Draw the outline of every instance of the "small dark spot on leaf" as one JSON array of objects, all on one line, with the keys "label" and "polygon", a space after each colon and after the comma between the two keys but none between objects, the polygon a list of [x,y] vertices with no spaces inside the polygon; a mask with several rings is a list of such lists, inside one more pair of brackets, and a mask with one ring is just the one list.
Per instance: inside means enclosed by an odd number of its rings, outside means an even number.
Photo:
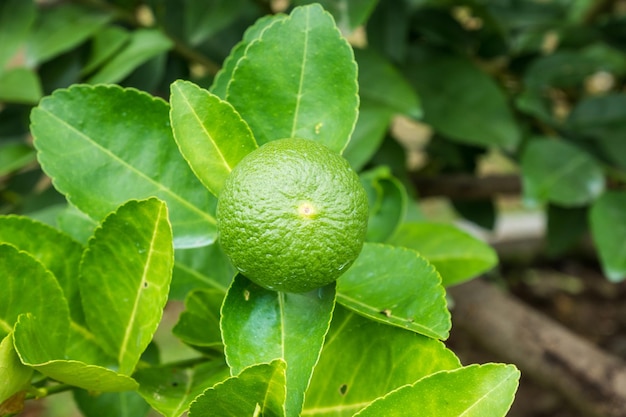
[{"label": "small dark spot on leaf", "polygon": [[148,282],[146,281],[144,281],[143,286],[145,288],[149,287],[148,286]]},{"label": "small dark spot on leaf", "polygon": [[348,389],[348,385],[347,384],[343,384],[339,387],[339,391],[342,396],[346,394]]},{"label": "small dark spot on leaf", "polygon": [[391,313],[392,313],[390,309],[384,309],[380,311],[380,315],[381,314],[389,318],[390,316],[391,318]]},{"label": "small dark spot on leaf", "polygon": [[175,381],[171,383],[172,388],[173,387],[177,387],[179,385],[178,382]]}]

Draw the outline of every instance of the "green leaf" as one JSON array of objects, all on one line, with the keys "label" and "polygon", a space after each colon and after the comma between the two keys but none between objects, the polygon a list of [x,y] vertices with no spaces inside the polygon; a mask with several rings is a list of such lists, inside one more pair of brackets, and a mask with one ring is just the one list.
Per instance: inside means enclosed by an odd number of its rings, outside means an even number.
[{"label": "green leaf", "polygon": [[587,153],[567,142],[545,138],[536,138],[526,146],[521,157],[522,178],[524,198],[530,204],[549,202],[568,207],[584,205],[594,200],[604,189],[604,174],[599,164]]},{"label": "green leaf", "polygon": [[116,26],[108,26],[99,31],[93,38],[90,54],[87,62],[81,72],[83,75],[88,74],[104,64],[125,46],[129,42],[131,35],[126,29]]},{"label": "green leaf", "polygon": [[233,169],[243,157],[257,148],[257,144],[248,126],[231,105],[214,95],[190,82],[178,80],[171,85],[171,111],[170,115],[174,136],[181,152],[198,178],[217,197],[225,180]]},{"label": "green leaf", "polygon": [[[46,347],[42,350],[51,352],[59,358],[63,355],[69,327],[69,310],[61,288],[53,275],[41,263],[28,253],[19,250],[14,246],[6,244],[0,244],[0,288],[4,288],[0,293],[0,337],[4,338],[11,332],[19,316],[27,313],[38,319],[46,330],[40,337],[39,342]],[[14,334],[17,349],[18,335]],[[46,342],[41,342],[45,338]]]},{"label": "green leaf", "polygon": [[392,235],[403,220],[405,215],[408,197],[405,189],[401,182],[393,176],[389,168],[384,166],[381,166],[361,175],[361,182],[368,196],[369,214],[368,227],[366,240],[372,242],[384,242]]},{"label": "green leaf", "polygon": [[290,16],[267,26],[257,40],[249,44],[243,57],[238,61],[227,91],[227,99],[248,123],[259,145],[275,139],[297,137],[319,141],[330,148],[340,153],[345,149],[355,125],[358,111],[357,70],[351,47],[337,29],[331,16],[317,4],[294,9]]},{"label": "green leaf", "polygon": [[0,5],[0,70],[5,67],[5,64],[11,60],[20,47],[27,36],[35,19],[36,13],[35,2],[30,0],[26,1],[22,0],[5,0]]},{"label": "green leaf", "polygon": [[104,415],[122,417],[143,417],[150,411],[150,407],[142,397],[135,391],[119,392],[95,393],[82,390],[73,390],[73,397],[79,409],[84,417],[98,417]]},{"label": "green leaf", "polygon": [[598,250],[603,270],[608,279],[614,282],[618,282],[623,281],[626,277],[626,192],[612,191],[604,194],[593,203],[590,213],[590,221],[593,239]]},{"label": "green leaf", "polygon": [[173,251],[166,204],[154,198],[149,200],[128,202],[106,218],[89,243],[82,260],[80,288],[88,326],[97,337],[105,352],[117,359],[120,374],[130,375],[139,361],[140,356],[148,345],[160,321],[167,298],[173,265]]},{"label": "green leaf", "polygon": [[441,284],[441,278],[433,266],[412,250],[380,244],[366,243],[361,253],[353,265],[337,280],[337,302],[371,319],[403,328],[434,338],[447,339],[451,325],[450,313],[447,308],[444,289]]},{"label": "green leaf", "polygon": [[79,209],[98,221],[125,201],[155,196],[167,202],[177,247],[201,246],[215,240],[216,224],[214,215],[215,199],[199,182],[178,151],[169,124],[169,107],[165,102],[132,89],[125,89],[115,86],[86,86],[78,85],[66,90],[58,90],[51,96],[43,99],[31,114],[31,128],[41,164],[46,172],[53,180],[56,188],[66,195],[69,201]]},{"label": "green leaf", "polygon": [[0,379],[0,415],[4,415],[2,411],[5,402],[12,397],[20,392],[25,390],[29,387],[33,369],[22,364],[15,350],[13,342],[13,334],[11,333],[4,337],[0,343],[0,375],[3,375]]},{"label": "green leaf", "polygon": [[170,299],[184,300],[190,291],[201,288],[208,289],[215,289],[225,294],[231,284],[232,280],[236,273],[234,268],[227,257],[223,252],[217,241],[210,245],[198,248],[186,249],[178,249],[175,253],[175,262],[170,294]]},{"label": "green leaf", "polygon": [[310,0],[297,0],[293,2],[297,5],[302,5],[314,3],[319,3],[332,14],[340,30],[346,35],[350,34],[358,27],[365,23],[376,5],[377,0],[320,0],[316,1]]},{"label": "green leaf", "polygon": [[110,20],[111,16],[107,14],[93,12],[87,9],[69,4],[63,4],[41,10],[28,40],[26,53],[29,66],[33,66],[51,59],[79,45],[95,33]]},{"label": "green leaf", "polygon": [[120,52],[115,55],[96,73],[87,80],[89,84],[112,83],[120,82],[134,70],[154,57],[170,49],[173,45],[172,41],[159,30],[153,29],[140,29],[133,31],[127,44]]},{"label": "green leaf", "polygon": [[566,125],[573,132],[591,140],[599,149],[606,159],[626,170],[626,143],[623,139],[626,134],[626,94],[611,93],[606,95],[581,98],[568,117]]},{"label": "green leaf", "polygon": [[139,370],[134,376],[140,384],[139,393],[153,408],[166,417],[178,417],[186,411],[194,399],[200,395],[207,389],[225,380],[230,376],[228,366],[222,361],[211,361],[190,367],[164,366],[153,367]]},{"label": "green leaf", "polygon": [[38,76],[33,70],[25,68],[14,68],[3,72],[0,71],[0,102],[8,102],[28,104],[36,104],[43,95],[41,84]]},{"label": "green leaf", "polygon": [[36,154],[32,147],[20,142],[9,142],[0,145],[0,176],[3,176],[12,172],[20,169],[35,161],[36,161]]},{"label": "green leaf", "polygon": [[[458,359],[442,342],[394,327],[372,321],[338,306],[335,311],[331,328],[323,351],[312,378],[302,416],[332,417],[348,417],[378,398],[399,387],[410,384],[423,377],[442,370],[454,369],[461,366]],[[411,413],[407,415],[422,415],[418,413]],[[378,416],[387,416],[385,412]]]},{"label": "green leaf", "polygon": [[392,417],[398,417],[414,414],[425,417],[433,416],[460,417],[504,417],[510,408],[517,390],[520,373],[513,365],[491,364],[484,365],[474,365],[450,371],[443,371],[427,377],[412,385],[404,386],[375,402],[355,415],[361,417],[378,417],[382,415]]},{"label": "green leaf", "polygon": [[184,27],[187,41],[193,46],[197,46],[221,30],[229,26],[249,4],[244,0],[220,0],[209,2],[191,2],[185,3],[184,9],[185,17],[185,23]]},{"label": "green leaf", "polygon": [[289,414],[285,414],[285,404],[286,364],[281,358],[266,364],[253,365],[242,370],[240,374],[232,377],[208,389],[190,405],[189,417],[211,417],[218,416],[229,417],[252,416],[275,417],[282,417]]},{"label": "green leaf", "polygon": [[[11,215],[9,216],[0,216],[0,243],[8,243],[29,254],[43,264],[54,276],[62,288],[65,298],[69,305],[71,315],[74,320],[82,324],[84,320],[78,285],[79,265],[82,255],[83,247],[64,234],[49,226],[26,217]],[[33,236],[38,236],[34,240]]]},{"label": "green leaf", "polygon": [[285,14],[278,14],[274,15],[267,15],[260,18],[244,32],[243,39],[233,47],[229,55],[224,61],[222,67],[214,79],[210,91],[217,96],[224,99],[226,98],[227,90],[235,69],[238,62],[243,56],[249,44],[253,41],[259,38],[261,34],[265,29],[279,20],[287,18]]},{"label": "green leaf", "polygon": [[392,118],[393,114],[391,110],[387,108],[371,102],[366,99],[361,99],[358,119],[350,141],[344,151],[343,155],[349,162],[355,171],[360,171],[369,161],[381,145],[384,139]]},{"label": "green leaf", "polygon": [[355,49],[354,51],[359,70],[359,92],[361,100],[365,100],[383,107],[388,108],[395,113],[405,114],[416,119],[422,117],[422,111],[419,99],[413,88],[399,71],[387,60],[372,49]]},{"label": "green leaf", "polygon": [[422,102],[425,122],[433,126],[436,131],[458,142],[482,146],[498,146],[510,150],[516,147],[521,137],[520,132],[507,103],[505,95],[490,77],[479,69],[465,57],[438,53],[423,48],[415,50],[411,63],[406,72],[409,79],[415,86]]},{"label": "green leaf", "polygon": [[198,289],[191,292],[185,300],[185,311],[182,312],[177,323],[172,330],[173,334],[187,344],[202,350],[206,349],[221,350],[222,344],[220,326],[220,309],[224,300],[225,292],[214,289]]},{"label": "green leaf", "polygon": [[241,372],[245,367],[259,363],[268,362],[277,358],[283,359],[287,364],[287,415],[298,415],[301,409],[305,392],[314,366],[318,359],[326,333],[330,324],[335,298],[334,284],[305,294],[281,293],[265,289],[253,283],[241,275],[237,275],[227,295],[222,308],[221,325],[226,357],[233,374]]},{"label": "green leaf", "polygon": [[70,204],[69,204],[57,214],[56,221],[58,228],[73,239],[81,244],[86,245],[89,239],[98,225],[96,221]]},{"label": "green leaf", "polygon": [[472,278],[493,268],[498,262],[497,254],[489,245],[452,225],[429,223],[408,223],[402,225],[388,242],[390,244],[405,247],[416,251],[433,265],[441,275],[444,286],[454,285]]}]

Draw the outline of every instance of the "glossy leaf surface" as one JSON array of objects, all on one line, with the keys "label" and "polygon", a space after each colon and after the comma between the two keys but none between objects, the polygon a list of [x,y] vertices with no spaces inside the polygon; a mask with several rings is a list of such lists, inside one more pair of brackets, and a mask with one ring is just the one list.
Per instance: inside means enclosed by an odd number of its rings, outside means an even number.
[{"label": "glossy leaf surface", "polygon": [[590,221],[593,238],[600,256],[603,270],[608,279],[614,282],[618,282],[626,279],[626,193],[615,191],[606,193],[596,200],[592,206],[590,213]]},{"label": "glossy leaf surface", "polygon": [[248,123],[259,145],[275,139],[297,137],[319,141],[340,154],[347,145],[357,119],[358,101],[356,76],[357,70],[351,47],[337,29],[331,16],[318,5],[295,8],[289,17],[273,23],[263,30],[259,38],[248,45],[242,58],[238,61],[228,88],[226,98]]},{"label": "glossy leaf surface", "polygon": [[173,251],[166,204],[156,199],[140,201],[130,201],[106,218],[89,243],[81,264],[81,274],[80,289],[88,325],[92,332],[97,335],[101,345],[108,354],[117,359],[120,373],[130,375],[151,339],[160,321],[167,298],[173,265]]},{"label": "glossy leaf surface", "polygon": [[257,148],[256,142],[248,126],[231,105],[214,95],[190,82],[179,80],[172,84],[170,97],[171,109],[170,115],[174,136],[181,152],[198,178],[217,197],[226,178],[243,157]]},{"label": "glossy leaf surface", "polygon": [[412,249],[428,260],[437,270],[442,278],[443,285],[447,286],[456,284],[472,278],[494,267],[498,261],[496,252],[487,244],[452,225],[431,223],[408,223],[402,225],[388,243]]},{"label": "glossy leaf surface", "polygon": [[286,376],[287,386],[287,402],[286,409],[288,415],[297,415],[301,409],[304,398],[304,394],[314,367],[318,359],[330,323],[335,300],[334,284],[303,294],[281,293],[265,289],[253,283],[241,275],[237,275],[227,295],[222,308],[221,327],[227,361],[234,375],[241,372],[245,367],[260,363],[268,362],[278,358],[284,360],[288,367]]},{"label": "glossy leaf surface", "polygon": [[267,364],[253,365],[242,370],[240,374],[232,377],[207,390],[191,404],[189,417],[209,417],[218,416],[229,417],[250,416],[281,417],[285,416],[285,380],[286,364],[283,360],[279,359]]},{"label": "glossy leaf surface", "polygon": [[423,377],[439,371],[459,368],[460,364],[455,355],[440,342],[402,329],[375,322],[338,306],[320,360],[315,369],[307,395],[303,416],[331,417],[348,417],[385,394],[404,385],[413,383]]},{"label": "glossy leaf surface", "polygon": [[391,417],[398,417],[410,414],[418,414],[425,417],[437,417],[441,416],[452,417],[502,417],[506,415],[513,401],[514,395],[517,389],[520,373],[513,365],[488,364],[482,366],[474,365],[450,371],[443,371],[427,377],[414,384],[400,388],[374,403],[355,415],[361,417],[377,417],[383,415]]},{"label": "glossy leaf surface", "polygon": [[604,174],[598,163],[586,152],[564,141],[550,140],[546,138],[538,138],[528,144],[524,151],[521,161],[524,198],[530,203],[550,202],[562,205],[567,207],[583,205],[595,199],[604,190]]},{"label": "glossy leaf surface", "polygon": [[156,196],[167,202],[177,247],[191,247],[204,245],[215,240],[216,228],[214,215],[215,199],[202,186],[177,150],[169,124],[169,107],[165,102],[132,89],[124,89],[114,86],[100,86],[94,87],[79,85],[66,90],[58,90],[51,96],[44,99],[31,115],[32,129],[41,164],[48,175],[52,177],[56,188],[67,196],[71,203],[94,219],[98,221],[125,201]]},{"label": "glossy leaf surface", "polygon": [[441,284],[441,278],[433,266],[416,252],[408,249],[366,242],[361,253],[353,265],[337,280],[337,302],[371,319],[407,329],[433,338],[446,339],[451,326],[450,314],[447,308],[444,289]]}]

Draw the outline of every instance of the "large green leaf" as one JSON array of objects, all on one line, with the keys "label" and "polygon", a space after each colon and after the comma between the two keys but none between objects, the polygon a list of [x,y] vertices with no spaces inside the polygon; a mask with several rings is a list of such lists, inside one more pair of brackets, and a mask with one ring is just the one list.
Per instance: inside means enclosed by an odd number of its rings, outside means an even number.
[{"label": "large green leaf", "polygon": [[225,380],[230,376],[228,367],[222,360],[207,362],[193,366],[183,367],[173,365],[159,366],[139,370],[134,376],[140,384],[138,393],[154,408],[167,417],[178,417],[188,409],[192,401],[207,389]]},{"label": "large green leaf", "polygon": [[441,339],[447,338],[451,325],[450,313],[447,308],[444,289],[439,274],[429,262],[414,251],[382,244],[366,243],[361,253],[353,265],[337,280],[337,302],[369,318],[416,332],[426,336]]},{"label": "large green leaf", "polygon": [[337,29],[331,16],[318,5],[295,8],[289,17],[275,22],[264,29],[257,40],[249,44],[243,57],[238,61],[227,91],[227,98],[248,123],[259,145],[275,139],[298,137],[319,141],[337,152],[342,152],[348,143],[357,118],[358,102],[357,70],[351,47]]},{"label": "large green leaf", "polygon": [[0,341],[0,375],[3,375],[0,379],[0,415],[4,415],[3,410],[4,403],[13,396],[25,390],[29,387],[33,369],[22,364],[15,350],[13,342],[13,334],[10,333]]},{"label": "large green leaf", "polygon": [[257,145],[251,131],[246,123],[229,103],[190,82],[178,80],[172,84],[170,101],[171,109],[171,123],[175,139],[182,154],[186,159],[194,173],[200,180],[214,195],[218,196],[225,180],[233,169],[244,156],[256,149]]},{"label": "large green leaf", "polygon": [[68,302],[72,318],[80,324],[84,322],[78,284],[79,265],[83,251],[83,247],[64,234],[49,226],[26,217],[12,215],[8,216],[0,216],[0,243],[8,243],[28,253],[44,265],[54,276],[62,288],[65,297]]},{"label": "large green leaf", "polygon": [[240,374],[232,377],[208,389],[190,405],[189,417],[232,417],[249,416],[282,417],[290,414],[285,414],[285,382],[286,364],[281,358],[266,364],[253,365],[242,370]]},{"label": "large green leaf", "polygon": [[451,225],[428,223],[408,223],[402,225],[387,243],[412,249],[418,252],[434,266],[442,277],[443,285],[447,286],[459,283],[474,277],[494,267],[498,263],[497,253],[487,244]]},{"label": "large green leaf", "polygon": [[169,107],[165,102],[132,89],[125,89],[115,86],[88,86],[78,85],[65,90],[58,90],[51,96],[43,99],[31,114],[32,130],[42,167],[52,179],[56,188],[67,196],[76,207],[98,221],[125,201],[156,196],[167,202],[177,247],[201,246],[215,240],[216,224],[214,215],[215,199],[199,182],[178,151],[169,124]]},{"label": "large green leaf", "polygon": [[296,415],[300,412],[309,380],[319,356],[330,321],[335,302],[335,293],[334,284],[305,294],[281,293],[265,289],[253,283],[241,275],[237,275],[224,301],[222,309],[221,327],[227,361],[234,375],[240,372],[247,366],[270,361],[279,358],[287,362],[287,416]]},{"label": "large green leaf", "polygon": [[505,95],[489,76],[476,67],[469,59],[460,56],[438,53],[420,47],[414,51],[410,66],[406,69],[407,77],[414,85],[422,101],[425,122],[432,125],[436,131],[455,141],[482,146],[497,146],[509,149],[515,148],[521,137],[520,132],[507,103]]},{"label": "large green leaf", "polygon": [[13,57],[28,34],[32,24],[35,19],[36,10],[34,1],[14,0],[4,0],[0,5],[0,70],[5,67],[5,64]]},{"label": "large green leaf", "polygon": [[309,0],[297,0],[293,3],[300,5],[315,3],[319,3],[332,14],[339,28],[344,34],[349,35],[358,27],[364,24],[376,5],[377,0],[321,0],[317,1]]},{"label": "large green leaf", "polygon": [[32,66],[46,61],[77,46],[95,33],[110,20],[111,15],[93,11],[77,6],[68,3],[45,9],[41,9],[30,36],[28,39],[26,52],[28,64]]},{"label": "large green leaf", "polygon": [[225,59],[221,69],[216,75],[209,91],[224,100],[226,97],[228,86],[232,78],[233,73],[239,60],[243,57],[246,49],[250,43],[260,37],[262,31],[274,23],[287,17],[285,14],[278,14],[274,15],[267,15],[260,18],[252,25],[246,29],[243,38],[231,51],[228,57]]},{"label": "large green leaf", "polygon": [[376,401],[355,415],[361,417],[377,417],[381,416],[398,417],[409,415],[417,415],[425,417],[437,417],[441,416],[452,417],[504,417],[510,408],[518,385],[520,373],[513,365],[491,364],[481,365],[474,365],[450,371],[443,371],[424,378],[413,385],[404,386]]},{"label": "large green leaf", "polygon": [[160,321],[168,295],[173,265],[173,251],[166,204],[153,198],[145,201],[130,201],[106,218],[89,243],[82,260],[80,288],[88,326],[97,337],[105,352],[117,359],[120,373],[130,375],[139,361],[140,356],[148,345]]},{"label": "large green leaf", "polygon": [[562,140],[551,140],[547,138],[535,138],[525,148],[521,158],[522,177],[524,197],[528,203],[534,204],[550,202],[568,207],[584,205],[592,201],[604,191],[604,174],[599,164],[586,152]]},{"label": "large green leaf", "polygon": [[117,392],[95,393],[89,392],[85,390],[73,390],[73,397],[79,409],[84,417],[99,417],[103,415],[121,417],[143,417],[150,411],[150,407],[144,399],[135,391]]},{"label": "large green leaf", "polygon": [[393,234],[404,218],[406,210],[408,197],[405,189],[402,183],[396,178],[392,174],[388,167],[378,167],[370,171],[364,173],[360,175],[361,182],[368,196],[369,213],[368,226],[366,240],[372,242],[384,242]]},{"label": "large green leaf", "polygon": [[173,45],[172,41],[164,34],[160,30],[152,29],[138,29],[131,34],[127,45],[92,76],[86,81],[91,84],[108,83],[116,83],[121,81],[138,67],[148,61],[152,58],[170,49]]},{"label": "large green leaf", "polygon": [[[372,321],[338,306],[322,354],[314,372],[307,395],[303,416],[329,417],[348,417],[378,398],[393,390],[438,371],[454,369],[461,366],[453,352],[447,349],[443,343],[405,330]],[[418,412],[408,415],[420,415]],[[385,412],[378,416],[386,416]]]},{"label": "large green leaf", "polygon": [[590,213],[590,220],[593,239],[597,247],[602,265],[603,270],[608,279],[614,282],[619,282],[626,278],[626,192],[611,191],[604,194],[593,203]]},{"label": "large green leaf", "polygon": [[0,67],[0,102],[9,102],[29,104],[35,104],[39,101],[43,94],[40,80],[38,76],[33,70],[25,68],[15,68],[2,72]]},{"label": "large green leaf", "polygon": [[224,300],[225,292],[215,289],[197,289],[190,293],[185,301],[185,311],[181,314],[177,323],[172,330],[173,334],[187,344],[202,350],[207,349],[222,349],[222,344],[220,326],[220,309]]}]

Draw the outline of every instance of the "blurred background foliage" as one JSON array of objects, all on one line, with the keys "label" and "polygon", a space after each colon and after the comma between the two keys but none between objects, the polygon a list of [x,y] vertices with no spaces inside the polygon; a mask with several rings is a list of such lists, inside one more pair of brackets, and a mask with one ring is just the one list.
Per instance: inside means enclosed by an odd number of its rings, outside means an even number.
[{"label": "blurred background foliage", "polygon": [[[359,121],[345,155],[357,170],[366,171],[384,165],[406,186],[415,201],[422,180],[463,176],[480,180],[493,173],[483,161],[497,158],[498,174],[510,174],[528,207],[539,207],[546,213],[548,250],[555,255],[566,251],[591,230],[607,276],[616,282],[626,277],[626,253],[622,250],[626,235],[625,185],[626,176],[626,0],[324,0],[320,3],[332,14],[341,30],[354,46],[359,69],[361,104]],[[167,98],[172,81],[186,78],[208,89],[227,56],[253,22],[265,14],[281,12],[311,1],[227,0],[0,0],[0,214],[20,213],[54,224],[67,205],[38,167],[29,132],[29,112],[44,95],[75,83],[115,83]],[[446,191],[455,214],[487,230],[494,228],[499,208],[494,202],[500,190],[496,187],[474,198],[460,198]],[[423,216],[416,207],[406,214],[411,221]],[[409,134],[402,134],[398,126],[408,126]]]}]

